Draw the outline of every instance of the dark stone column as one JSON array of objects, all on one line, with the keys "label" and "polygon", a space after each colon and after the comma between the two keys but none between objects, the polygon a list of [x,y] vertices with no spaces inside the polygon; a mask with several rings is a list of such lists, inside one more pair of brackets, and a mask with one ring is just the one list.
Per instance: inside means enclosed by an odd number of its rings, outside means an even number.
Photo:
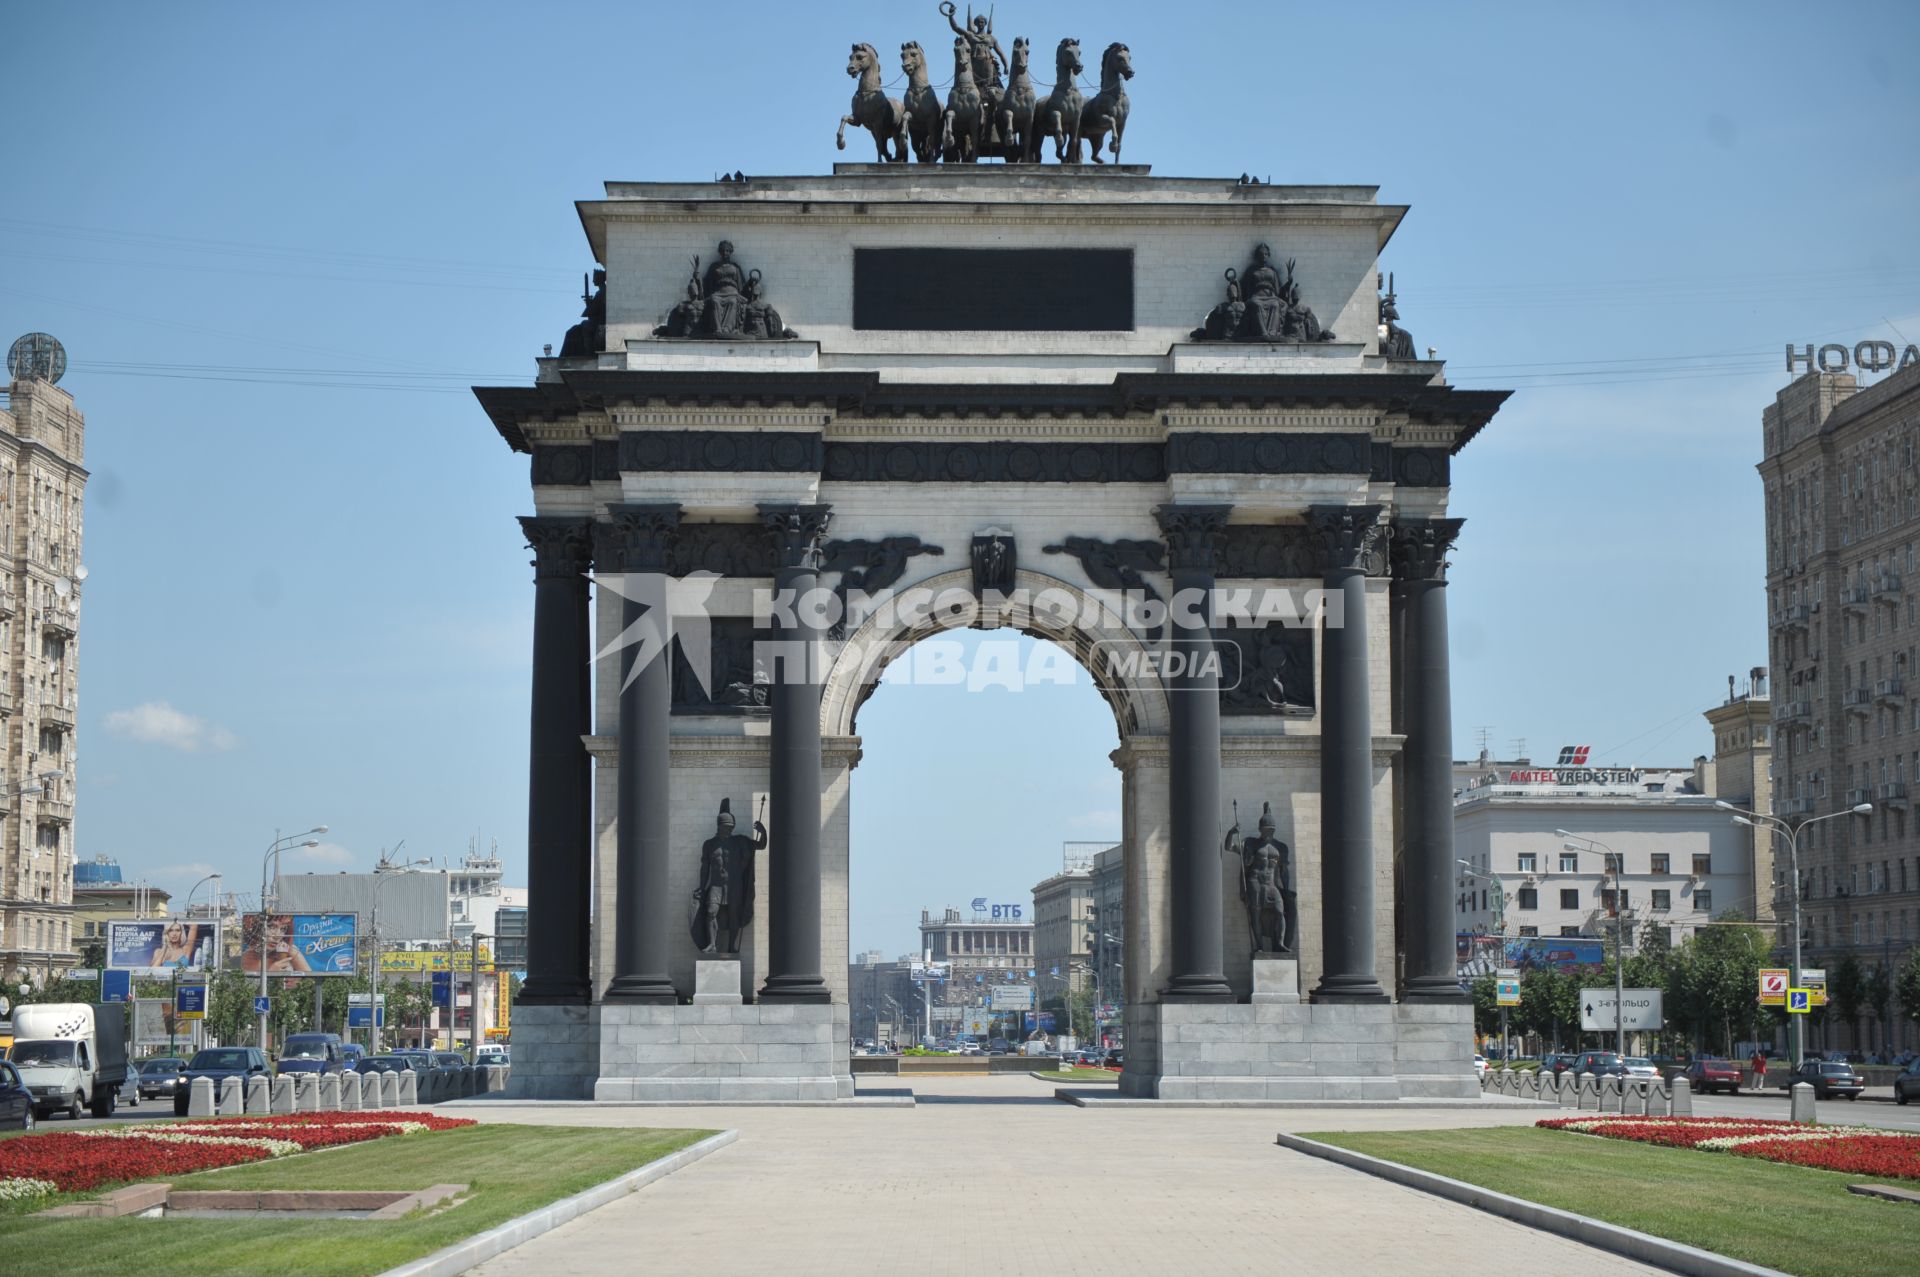
[{"label": "dark stone column", "polygon": [[1449,646],[1445,586],[1446,557],[1461,529],[1461,519],[1433,519],[1396,523],[1392,545],[1395,575],[1405,593],[1403,638],[1400,657],[1404,720],[1404,838],[1402,898],[1405,904],[1405,976],[1402,999],[1464,1001],[1457,975],[1452,897],[1455,872]]},{"label": "dark stone column", "polygon": [[1171,649],[1182,657],[1182,670],[1166,677],[1169,700],[1169,818],[1172,932],[1170,980],[1159,996],[1168,1001],[1229,1001],[1234,997],[1223,972],[1223,880],[1220,819],[1220,694],[1212,625],[1212,600],[1219,540],[1231,507],[1224,505],[1163,505],[1155,513],[1168,546],[1172,583]]},{"label": "dark stone column", "polygon": [[817,663],[822,627],[801,603],[817,586],[821,560],[820,541],[832,520],[828,505],[762,504],[758,509],[775,551],[775,593],[792,605],[787,617],[776,608],[774,640],[778,654],[773,667],[769,810],[770,839],[768,976],[758,997],[766,1001],[827,1002],[830,995],[821,970],[821,808],[820,673]]},{"label": "dark stone column", "polygon": [[[610,509],[620,562],[614,566],[629,576],[623,601],[618,730],[615,973],[604,994],[605,1001],[674,1004],[678,997],[668,973],[669,936],[673,918],[668,896],[668,874],[671,851],[670,800],[671,776],[671,630],[664,597],[664,576],[682,514],[678,504],[621,505]],[[650,574],[660,581],[660,592],[644,587],[639,574]],[[635,667],[644,647],[650,659]]]},{"label": "dark stone column", "polygon": [[591,798],[590,761],[582,739],[589,731],[590,668],[587,571],[591,560],[590,519],[570,517],[524,517],[519,521],[537,558],[532,667],[530,762],[528,798],[528,978],[517,999],[524,1004],[586,1004],[591,1002],[590,967]]},{"label": "dark stone column", "polygon": [[1323,548],[1324,590],[1341,598],[1341,625],[1323,624],[1320,714],[1323,973],[1312,1000],[1332,1002],[1381,1002],[1389,1000],[1377,977],[1375,963],[1372,724],[1365,579],[1379,557],[1383,532],[1377,506],[1313,507],[1307,517]]}]

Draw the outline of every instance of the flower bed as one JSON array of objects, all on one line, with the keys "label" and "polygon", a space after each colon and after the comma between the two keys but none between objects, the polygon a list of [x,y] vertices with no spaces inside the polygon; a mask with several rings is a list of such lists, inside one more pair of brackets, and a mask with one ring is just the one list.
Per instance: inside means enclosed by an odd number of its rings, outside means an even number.
[{"label": "flower bed", "polygon": [[1880,1128],[1838,1125],[1809,1125],[1766,1119],[1579,1117],[1540,1120],[1536,1126],[1621,1140],[1710,1151],[1856,1175],[1920,1180],[1920,1135],[1889,1132]]},{"label": "flower bed", "polygon": [[35,1134],[0,1142],[0,1199],[35,1195],[49,1190],[28,1187],[27,1181],[50,1184],[53,1190],[68,1192],[89,1190],[110,1183],[176,1175],[272,1158],[307,1150],[472,1125],[471,1120],[425,1114],[376,1111],[257,1116]]}]

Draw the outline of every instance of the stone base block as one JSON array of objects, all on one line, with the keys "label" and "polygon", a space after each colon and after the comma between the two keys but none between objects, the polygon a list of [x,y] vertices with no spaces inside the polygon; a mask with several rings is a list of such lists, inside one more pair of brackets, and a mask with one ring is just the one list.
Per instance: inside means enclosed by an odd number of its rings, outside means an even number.
[{"label": "stone base block", "polygon": [[[599,1010],[598,1070],[589,1094],[599,1101],[790,1101],[852,1098],[854,1086],[849,1063],[850,1024],[846,1006],[827,1004],[773,1003],[742,1004],[737,1001],[684,1006],[602,1006]],[[737,964],[714,963],[731,969],[737,991]],[[515,1073],[522,1067],[516,1048]]]},{"label": "stone base block", "polygon": [[529,1005],[515,1007],[511,1025],[512,1068],[506,1091],[512,1099],[592,1099],[595,1079],[599,1076],[600,1006]]},{"label": "stone base block", "polygon": [[695,964],[695,983],[692,1001],[694,1005],[738,1005],[743,1002],[741,963],[737,960],[697,960]]},{"label": "stone base block", "polygon": [[1252,963],[1252,984],[1251,1001],[1256,1004],[1271,1003],[1300,1002],[1299,965],[1295,959],[1255,958]]},{"label": "stone base block", "polygon": [[[1179,1100],[1395,1100],[1405,1098],[1474,1098],[1480,1092],[1472,1061],[1471,1006],[1464,1004],[1299,1003],[1297,991],[1291,1001],[1275,995],[1249,1004],[1157,1003],[1129,1009],[1126,1067],[1118,1084],[1121,1095]],[[1262,986],[1256,962],[1256,992]]]}]

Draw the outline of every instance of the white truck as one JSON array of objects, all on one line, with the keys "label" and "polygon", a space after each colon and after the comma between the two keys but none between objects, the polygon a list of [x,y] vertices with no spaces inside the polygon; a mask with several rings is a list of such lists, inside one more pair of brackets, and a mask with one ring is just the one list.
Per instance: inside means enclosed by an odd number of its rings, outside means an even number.
[{"label": "white truck", "polygon": [[37,1118],[62,1111],[77,1120],[84,1108],[97,1117],[110,1117],[127,1076],[124,1010],[120,1004],[50,1003],[15,1007],[13,1019],[14,1043],[9,1056],[31,1094]]}]

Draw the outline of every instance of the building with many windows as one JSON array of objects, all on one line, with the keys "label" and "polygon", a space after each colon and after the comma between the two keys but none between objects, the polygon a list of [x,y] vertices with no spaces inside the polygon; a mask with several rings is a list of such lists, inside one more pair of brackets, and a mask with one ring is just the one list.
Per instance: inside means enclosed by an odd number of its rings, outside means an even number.
[{"label": "building with many windows", "polygon": [[1044,1000],[1059,997],[1066,990],[1078,990],[1091,984],[1092,971],[1089,959],[1091,948],[1092,890],[1091,873],[1078,867],[1050,876],[1033,887],[1033,933],[1035,966]]},{"label": "building with many windows", "polygon": [[78,693],[77,631],[80,613],[83,492],[84,419],[68,393],[55,385],[65,357],[45,334],[30,335],[58,357],[57,367],[43,358],[23,360],[0,403],[0,722],[5,748],[0,763],[0,975],[55,975],[76,963],[72,930],[75,798],[74,738]]},{"label": "building with many windows", "polygon": [[[933,1034],[939,1038],[961,1032],[981,1032],[978,1023],[991,1019],[1006,1021],[1008,1014],[1038,1006],[1033,923],[1025,918],[992,918],[991,907],[963,915],[960,909],[948,907],[938,916],[923,908],[920,926],[922,952],[945,978],[928,981]],[[996,999],[995,989],[1009,990]]]},{"label": "building with many windows", "polygon": [[[1805,962],[1833,971],[1849,959],[1865,968],[1898,963],[1920,934],[1920,826],[1910,804],[1920,777],[1920,695],[1907,682],[1920,674],[1920,368],[1912,365],[1863,388],[1852,373],[1808,372],[1783,389],[1763,412],[1763,457],[1758,467],[1764,490],[1769,634],[1773,675],[1773,795],[1775,811],[1792,820],[1808,820],[1868,803],[1873,813],[1811,824],[1799,844],[1799,881]],[[1829,1027],[1831,1045],[1868,1051],[1920,1045],[1912,1022],[1866,1009],[1856,1039],[1851,1025]]]}]

